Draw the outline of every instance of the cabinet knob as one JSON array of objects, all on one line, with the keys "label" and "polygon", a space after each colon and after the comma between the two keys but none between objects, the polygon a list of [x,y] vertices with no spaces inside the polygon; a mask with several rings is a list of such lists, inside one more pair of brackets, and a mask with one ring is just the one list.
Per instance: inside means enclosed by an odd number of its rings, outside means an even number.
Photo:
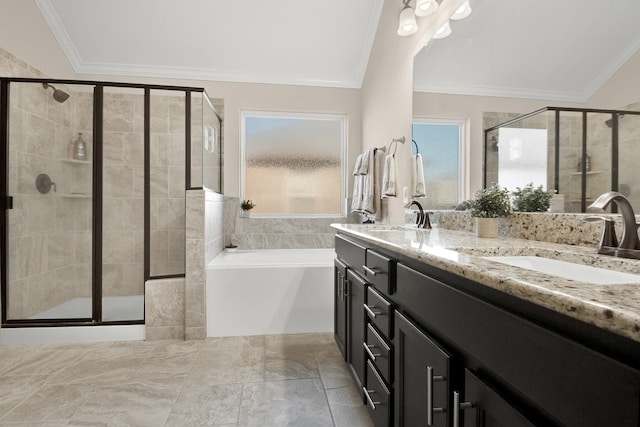
[{"label": "cabinet knob", "polygon": [[455,391],[453,393],[453,427],[459,427],[460,417],[460,411],[475,406],[470,402],[460,402],[460,396],[459,392]]},{"label": "cabinet knob", "polygon": [[434,402],[433,381],[443,381],[447,379],[443,376],[434,376],[432,366],[427,366],[427,425],[432,427],[433,423],[433,417],[434,413],[441,413],[446,412],[446,408],[438,407],[434,408]]},{"label": "cabinet knob", "polygon": [[372,318],[376,318],[379,315],[383,314],[382,312],[372,310],[376,308],[376,306],[370,306],[366,304],[364,304],[364,307],[367,312]]},{"label": "cabinet knob", "polygon": [[379,357],[382,355],[379,353],[373,353],[371,350],[375,348],[375,345],[369,345],[365,342],[366,343],[363,343],[365,351],[374,362],[378,356]]},{"label": "cabinet knob", "polygon": [[363,268],[367,276],[368,275],[375,276],[378,274],[383,274],[383,272],[377,269],[371,268],[365,265],[363,265]]},{"label": "cabinet knob", "polygon": [[375,393],[375,390],[368,390],[364,387],[363,386],[363,390],[366,397],[367,401],[371,406],[374,411],[376,410],[376,405],[380,405],[382,403],[378,401],[373,401],[370,395]]}]

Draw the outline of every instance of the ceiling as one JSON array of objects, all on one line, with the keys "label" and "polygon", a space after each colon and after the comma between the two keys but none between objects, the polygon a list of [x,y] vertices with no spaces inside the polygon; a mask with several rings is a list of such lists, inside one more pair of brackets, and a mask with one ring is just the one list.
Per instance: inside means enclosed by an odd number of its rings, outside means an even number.
[{"label": "ceiling", "polygon": [[433,40],[417,54],[414,64],[414,87],[415,91],[513,97],[578,102],[586,102],[640,46],[640,0],[618,0],[607,2],[592,0],[531,0],[525,1],[503,0],[470,0],[473,12],[467,19],[451,22],[452,34],[445,39]]},{"label": "ceiling", "polygon": [[36,0],[37,5],[62,48],[76,73],[179,78],[211,80],[360,88],[363,79],[384,0],[328,0],[316,1],[280,0]]},{"label": "ceiling", "polygon": [[[77,74],[119,75],[356,88],[361,88],[384,0],[325,0],[319,1],[275,0],[34,0]],[[640,0],[617,0],[610,2],[591,0],[470,0],[474,12],[467,19],[450,22],[454,33],[446,39],[432,41],[415,57],[414,86],[416,91],[584,102],[640,47]],[[398,14],[403,1],[398,0]]]}]

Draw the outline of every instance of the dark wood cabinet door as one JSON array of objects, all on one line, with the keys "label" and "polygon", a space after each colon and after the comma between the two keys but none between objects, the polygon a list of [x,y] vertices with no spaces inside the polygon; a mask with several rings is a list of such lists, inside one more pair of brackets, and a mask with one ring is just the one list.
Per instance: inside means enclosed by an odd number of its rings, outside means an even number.
[{"label": "dark wood cabinet door", "polygon": [[395,317],[394,359],[395,367],[394,375],[395,415],[395,427],[428,426],[445,427],[450,425],[450,409],[449,405],[450,387],[450,368],[451,356],[408,319],[397,311]]},{"label": "dark wood cabinet door", "polygon": [[365,372],[365,352],[364,348],[365,336],[365,318],[364,307],[366,287],[366,282],[351,270],[347,270],[347,314],[348,318],[347,323],[348,330],[347,337],[347,359],[352,373],[357,383],[358,389],[362,389]]},{"label": "dark wood cabinet door", "polygon": [[533,423],[529,421],[505,400],[470,371],[465,369],[465,403],[461,403],[468,408],[462,409],[464,418],[464,427],[536,427]]},{"label": "dark wood cabinet door", "polygon": [[345,287],[346,285],[346,265],[339,260],[334,260],[334,335],[335,341],[345,361],[347,360],[347,350],[346,346],[347,336],[347,326],[346,317],[347,313],[346,304],[347,299]]}]

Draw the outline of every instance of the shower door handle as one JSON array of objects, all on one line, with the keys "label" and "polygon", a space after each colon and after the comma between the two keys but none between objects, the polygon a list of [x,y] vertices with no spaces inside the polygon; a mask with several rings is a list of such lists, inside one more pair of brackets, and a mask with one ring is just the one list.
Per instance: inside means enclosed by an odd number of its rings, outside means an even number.
[{"label": "shower door handle", "polygon": [[13,209],[13,197],[9,196],[8,196],[5,198],[4,209]]}]

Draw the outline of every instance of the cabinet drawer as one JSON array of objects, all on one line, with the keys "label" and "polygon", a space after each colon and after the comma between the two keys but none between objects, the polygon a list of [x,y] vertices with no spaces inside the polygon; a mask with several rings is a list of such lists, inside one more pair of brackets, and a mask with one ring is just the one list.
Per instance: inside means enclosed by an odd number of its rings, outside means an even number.
[{"label": "cabinet drawer", "polygon": [[335,250],[339,259],[343,261],[348,266],[362,276],[365,277],[364,269],[366,254],[366,248],[345,238],[340,235],[335,235]]},{"label": "cabinet drawer", "polygon": [[388,295],[391,295],[393,290],[392,283],[393,278],[395,275],[393,270],[395,263],[390,259],[374,251],[367,249],[366,254],[366,263],[363,268],[367,281],[382,292]]},{"label": "cabinet drawer", "polygon": [[376,326],[383,336],[385,338],[389,341],[391,341],[392,335],[392,323],[393,309],[391,303],[371,287],[368,287],[366,303],[365,304],[364,309],[371,322]]},{"label": "cabinet drawer", "polygon": [[382,379],[378,374],[370,361],[368,361],[366,372],[366,385],[363,389],[369,413],[373,422],[376,427],[389,427],[391,411],[390,409],[391,395],[389,390]]},{"label": "cabinet drawer", "polygon": [[391,357],[392,353],[390,347],[378,333],[373,325],[369,324],[367,326],[366,341],[364,344],[366,353],[381,374],[383,378],[389,385],[393,382],[391,376],[392,370]]}]

